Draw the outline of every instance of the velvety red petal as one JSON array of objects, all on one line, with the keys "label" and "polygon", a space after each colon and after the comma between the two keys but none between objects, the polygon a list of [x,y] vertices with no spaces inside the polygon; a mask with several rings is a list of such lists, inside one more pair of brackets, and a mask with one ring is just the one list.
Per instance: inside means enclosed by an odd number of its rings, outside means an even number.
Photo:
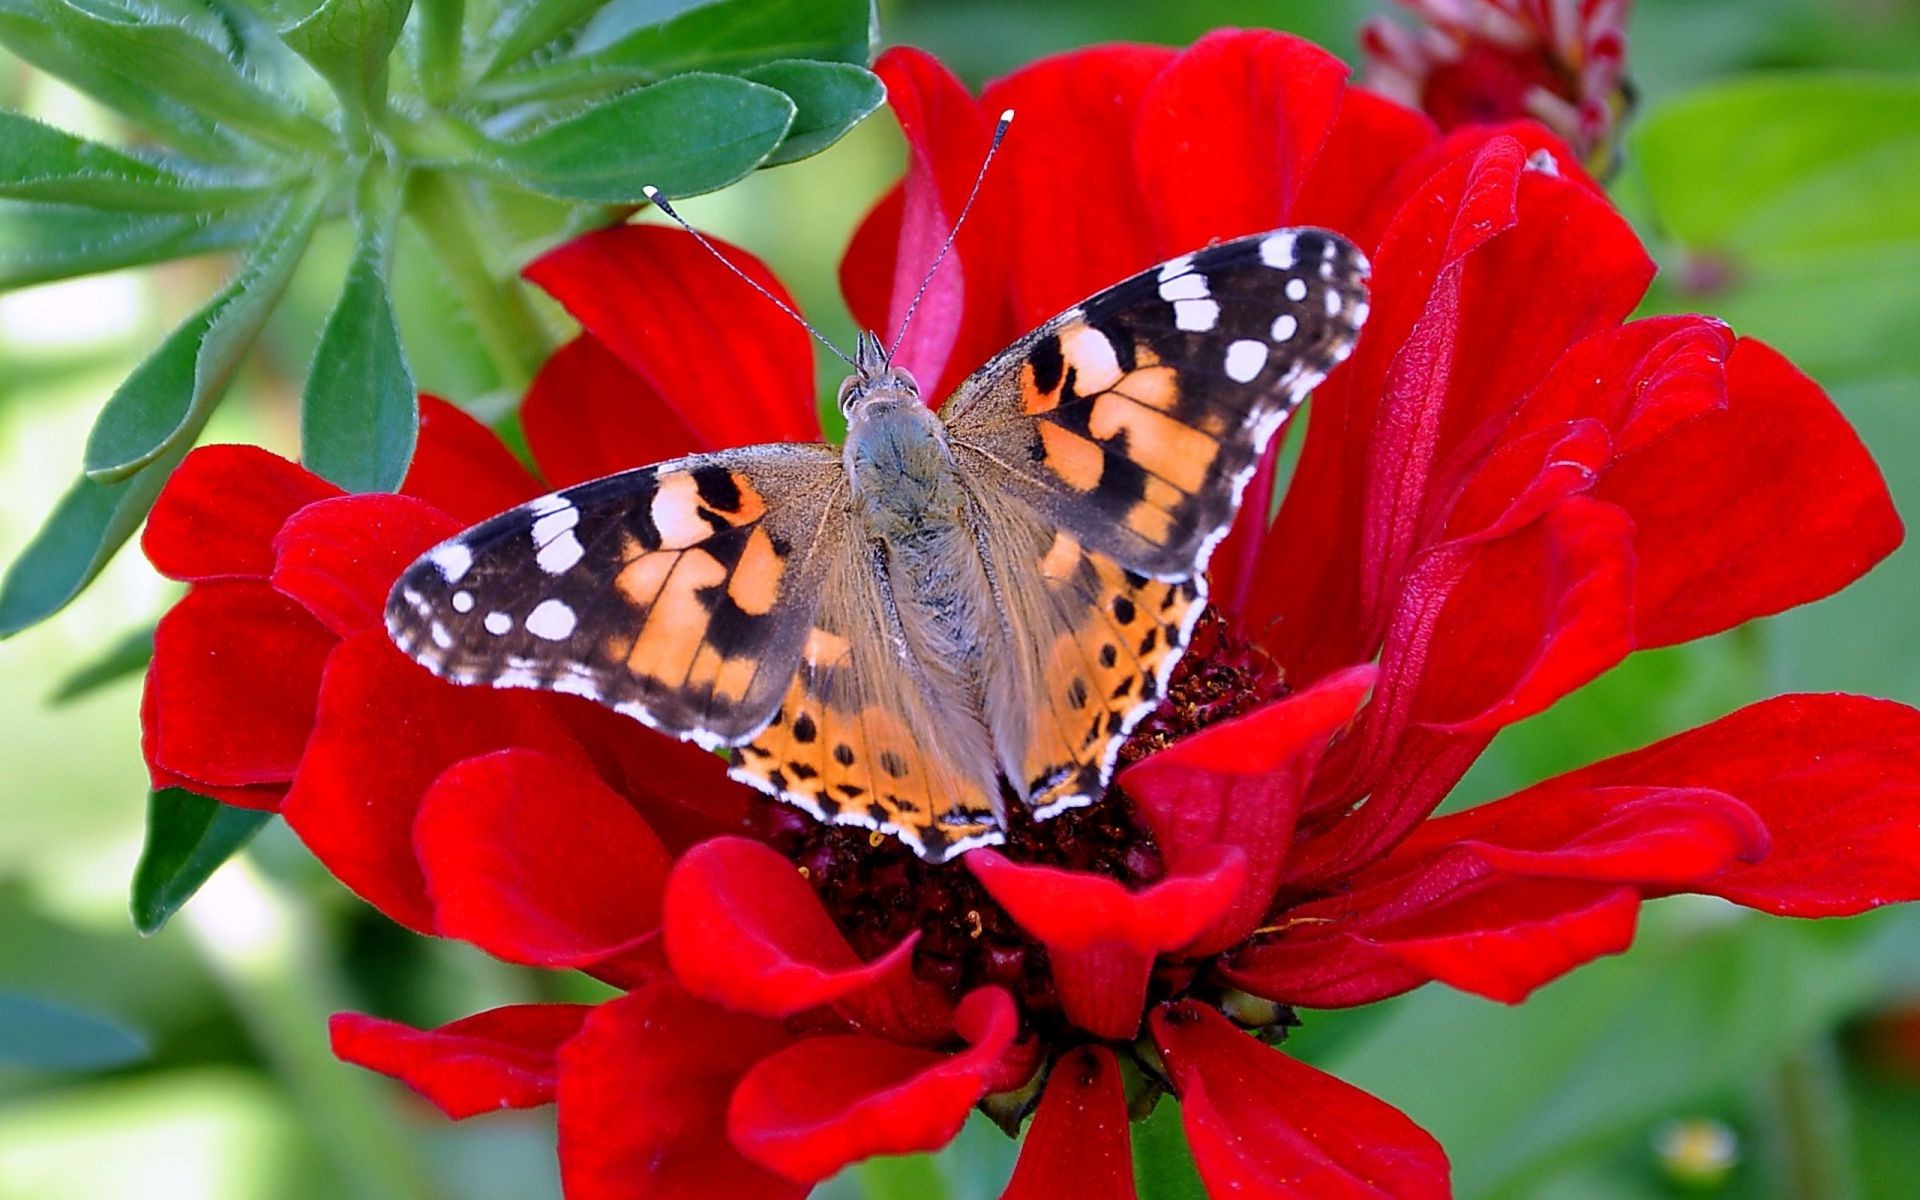
[{"label": "velvety red petal", "polygon": [[273,541],[275,560],[271,581],[277,590],[297,601],[337,636],[346,637],[366,629],[382,627],[385,602],[396,577],[417,557],[461,528],[451,517],[423,501],[405,495],[365,494],[325,500],[303,508],[287,521]]},{"label": "velvety red petal", "polygon": [[1134,893],[1112,878],[1083,871],[1015,862],[991,850],[975,850],[963,859],[992,896],[1022,928],[1046,945],[1062,1007],[1076,1024],[1104,1038],[1129,1038],[1137,1032],[1156,954],[1183,949],[1219,922],[1240,897],[1247,878],[1247,855],[1231,845],[1192,848],[1166,877]]},{"label": "velvety red petal", "polygon": [[420,395],[420,430],[414,456],[399,491],[424,500],[464,525],[473,524],[537,496],[547,490],[488,428],[459,408],[432,395]]},{"label": "velvety red petal", "polygon": [[1238,847],[1248,865],[1244,886],[1226,913],[1189,948],[1196,954],[1214,953],[1241,940],[1261,922],[1272,899],[1294,832],[1299,802],[1331,736],[1349,722],[1375,680],[1376,670],[1370,664],[1330,675],[1307,690],[1206,729],[1136,763],[1122,771],[1115,782],[1137,803],[1172,871],[1180,872],[1217,847]]},{"label": "velvety red petal", "polygon": [[558,1116],[561,1175],[568,1200],[712,1200],[799,1200],[809,1189],[769,1173],[739,1155],[726,1138],[728,1100],[740,1078],[757,1063],[786,1046],[789,1038],[777,1023],[732,1013],[695,999],[671,983],[657,983],[599,1006],[559,1055]]},{"label": "velvety red petal", "polygon": [[143,743],[148,762],[166,772],[221,788],[283,783],[293,777],[313,727],[323,667],[338,641],[297,604],[261,583],[233,581],[197,585],[158,622],[143,704]]},{"label": "velvety red petal", "polygon": [[340,489],[295,464],[259,448],[246,445],[212,445],[192,450],[168,479],[148,516],[141,548],[158,572],[181,581],[267,577],[273,566],[272,540],[284,522],[305,505],[342,494]]},{"label": "velvety red petal", "polygon": [[1371,252],[1409,188],[1392,186],[1406,163],[1437,140],[1438,132],[1426,115],[1366,90],[1349,87],[1343,91],[1337,115],[1300,188],[1288,221],[1337,229]]},{"label": "velvety red petal", "polygon": [[1221,30],[1204,37],[1160,71],[1142,97],[1132,150],[1134,169],[1157,231],[1159,255],[1169,257],[1221,240],[1283,225],[1340,108],[1348,69],[1328,52],[1297,37],[1264,30]]},{"label": "velvety red petal", "polygon": [[[997,114],[984,108],[942,64],[923,51],[902,47],[889,50],[875,64],[908,147],[908,163],[903,183],[874,209],[851,242],[840,271],[855,316],[889,341],[898,335],[908,308],[979,177]],[[1010,262],[1005,250],[1007,205],[1015,199],[1011,184],[999,163],[981,180],[980,193],[950,253],[930,281],[894,360],[919,379],[928,402],[935,403],[1015,335],[1006,316],[1004,289]]]},{"label": "velvety red petal", "polygon": [[698,746],[647,728],[631,718],[583,698],[554,697],[554,710],[584,747],[598,774],[638,809],[659,837],[675,854],[709,838],[750,831],[764,799],[758,791],[726,777],[727,760]]},{"label": "velvety red petal", "polygon": [[950,1142],[998,1074],[1001,1061],[1013,1048],[1019,1021],[1012,999],[998,988],[983,988],[967,995],[956,1012],[956,1027],[968,1044],[964,1050],[948,1055],[863,1035],[836,1035],[806,1039],[765,1059],[749,1071],[732,1096],[727,1125],[732,1143],[748,1158],[795,1181],[811,1184],[849,1164],[876,1155],[932,1151]]},{"label": "velvety red petal", "polygon": [[1188,1000],[1154,1012],[1152,1031],[1180,1099],[1183,1122],[1201,1179],[1212,1197],[1252,1200],[1443,1200],[1451,1195],[1447,1158],[1438,1143],[1394,1107],[1254,1040],[1209,1007]]},{"label": "velvety red petal", "polygon": [[568,1004],[528,1004],[492,1009],[428,1030],[354,1013],[336,1013],[328,1023],[333,1052],[340,1059],[399,1079],[455,1120],[498,1110],[537,1107],[553,1101],[556,1083],[556,1053],[592,1011],[591,1006]]},{"label": "velvety red petal", "polygon": [[1000,1200],[1132,1200],[1136,1196],[1124,1082],[1112,1051],[1103,1046],[1086,1046],[1063,1055],[1053,1065],[1042,1099],[1024,1138],[1016,1168]]},{"label": "velvety red petal", "polygon": [[602,976],[634,978],[634,969],[614,961],[657,933],[670,855],[639,814],[585,765],[536,750],[508,749],[460,761],[439,775],[421,801],[413,838],[440,934],[469,942],[508,961],[552,968],[600,966]]},{"label": "velvety red petal", "polygon": [[1108,45],[1043,59],[989,86],[982,99],[989,113],[1012,107],[1020,115],[993,169],[1014,196],[1011,237],[1001,252],[1022,267],[1009,278],[1015,326],[1027,330],[1106,287],[1154,264],[1159,258],[1151,217],[1137,188],[1132,152],[1134,126],[1150,83],[1174,59],[1174,52],[1160,47]]},{"label": "velvety red petal", "polygon": [[[1551,814],[1590,806],[1589,792],[1638,787],[1709,789],[1738,799],[1764,822],[1772,850],[1757,861],[1731,863],[1709,878],[1669,882],[1654,891],[1703,891],[1770,912],[1807,917],[1847,915],[1883,904],[1920,898],[1920,712],[1889,701],[1834,695],[1785,696],[1746,707],[1714,723],[1538,785],[1490,806],[1480,819],[1552,820]],[[1470,818],[1480,808],[1447,820]]]},{"label": "velvety red petal", "polygon": [[[648,385],[651,395],[708,450],[772,441],[819,441],[820,429],[815,403],[811,339],[805,329],[712,258],[694,237],[681,229],[657,225],[622,225],[586,234],[544,255],[526,268],[526,276],[558,299],[599,343]],[[778,279],[758,259],[739,248],[709,238],[736,267],[791,307],[794,303]],[[591,433],[584,427],[574,434],[583,443]]]},{"label": "velvety red petal", "polygon": [[835,1002],[884,1021],[884,1006],[870,1011],[861,993],[912,989],[907,975],[917,934],[870,964],[861,962],[791,862],[761,842],[735,837],[714,839],[688,850],[674,867],[665,898],[665,950],[677,976],[689,990],[737,1011],[782,1018]]},{"label": "velvety red petal", "polygon": [[590,335],[582,335],[559,349],[544,364],[530,386],[519,414],[531,453],[551,486],[561,487],[696,452],[704,446],[700,438],[661,399],[650,385]]},{"label": "velvety red petal", "polygon": [[1857,578],[1899,544],[1903,530],[1880,473],[1851,427],[1817,385],[1765,344],[1742,338],[1726,365],[1726,407],[1682,426],[1613,466],[1595,493],[1628,511],[1636,522],[1638,640],[1646,647],[1683,642],[1829,594]]},{"label": "velvety red petal", "polygon": [[425,791],[443,770],[461,760],[504,748],[543,750],[577,762],[584,758],[578,745],[552,713],[548,698],[530,692],[458,687],[437,679],[395,650],[382,629],[363,632],[340,644],[326,664],[313,733],[282,811],[293,829],[339,880],[398,921],[424,933],[434,930],[434,916],[413,846],[414,820]]}]

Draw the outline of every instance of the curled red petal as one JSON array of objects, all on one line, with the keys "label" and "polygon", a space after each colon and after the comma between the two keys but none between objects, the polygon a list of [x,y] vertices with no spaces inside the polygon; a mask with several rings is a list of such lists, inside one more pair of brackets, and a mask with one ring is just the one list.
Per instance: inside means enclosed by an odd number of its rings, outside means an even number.
[{"label": "curled red petal", "polygon": [[1152,1033],[1180,1098],[1182,1119],[1201,1179],[1212,1197],[1252,1200],[1444,1200],[1451,1195],[1448,1162],[1439,1144],[1394,1107],[1260,1043],[1234,1027],[1215,1010],[1187,1000],[1154,1011]]},{"label": "curled red petal", "polygon": [[1302,183],[1288,219],[1291,223],[1333,228],[1348,235],[1359,247],[1371,251],[1411,185],[1424,181],[1424,175],[1412,180],[1400,180],[1405,165],[1438,140],[1437,130],[1425,115],[1366,90],[1350,87],[1343,90],[1338,112]]},{"label": "curled red petal", "polygon": [[1134,168],[1158,234],[1160,252],[1169,257],[1216,241],[1284,225],[1313,161],[1328,136],[1343,98],[1347,68],[1328,52],[1297,37],[1265,30],[1222,30],[1207,35],[1176,57],[1153,79],[1142,100],[1132,148]]},{"label": "curled red petal", "polygon": [[273,538],[287,519],[308,504],[341,495],[340,489],[279,456],[249,445],[212,445],[192,450],[169,478],[154,503],[142,537],[142,549],[157,570],[170,578],[185,581],[247,578],[264,579],[273,568]]},{"label": "curled red petal", "polygon": [[863,1035],[835,1035],[806,1039],[765,1059],[748,1072],[732,1096],[727,1125],[732,1143],[748,1158],[797,1182],[811,1183],[868,1156],[937,1150],[955,1136],[972,1108],[1001,1076],[1001,1060],[1014,1050],[1019,1021],[1012,999],[999,988],[983,988],[969,994],[956,1011],[955,1026],[968,1045],[958,1053],[946,1054]]},{"label": "curled red petal", "polygon": [[964,860],[989,893],[1023,929],[1046,945],[1062,1007],[1073,1022],[1102,1037],[1127,1038],[1137,1033],[1145,1002],[1148,981],[1157,954],[1184,949],[1221,920],[1241,895],[1247,876],[1247,856],[1239,848],[1225,845],[1191,849],[1167,876],[1134,893],[1112,878],[1083,871],[1015,862],[991,850],[976,850]]},{"label": "curled red petal", "polygon": [[460,761],[441,773],[422,798],[413,837],[439,933],[469,942],[508,961],[552,968],[601,966],[600,974],[631,977],[636,967],[608,961],[627,955],[658,931],[663,888],[672,859],[637,811],[582,764],[535,750],[508,749]]},{"label": "curled red petal", "polygon": [[1137,804],[1172,870],[1179,871],[1214,847],[1229,846],[1241,849],[1248,867],[1242,890],[1220,920],[1190,947],[1195,954],[1213,953],[1241,940],[1260,922],[1272,900],[1294,832],[1300,800],[1331,736],[1351,720],[1378,673],[1370,664],[1331,674],[1304,691],[1234,719],[1218,723],[1126,768],[1116,782]]},{"label": "curled red petal", "polygon": [[[689,232],[661,225],[621,225],[586,234],[542,256],[526,268],[525,275],[560,301],[599,343],[643,380],[664,411],[693,433],[704,450],[773,441],[816,441],[820,438],[810,337],[807,331],[718,262]],[[732,264],[792,308],[794,301],[763,262],[741,249],[710,238]],[[584,441],[590,431],[582,428],[575,436]]]},{"label": "curled red petal", "polygon": [[432,395],[420,395],[420,429],[415,452],[399,492],[422,499],[464,525],[476,523],[537,496],[547,490],[488,428],[459,408]]},{"label": "curled red petal", "polygon": [[241,580],[197,585],[158,622],[142,707],[144,751],[154,769],[222,789],[282,784],[293,777],[313,728],[323,669],[338,641],[299,605],[262,584]]},{"label": "curled red petal", "polygon": [[582,335],[558,349],[547,361],[531,383],[519,415],[532,455],[552,487],[564,487],[636,467],[691,454],[703,447],[701,439],[661,400],[648,383],[591,335]]},{"label": "curled red petal", "polygon": [[394,649],[382,628],[358,634],[340,644],[326,664],[312,736],[282,810],[292,828],[338,879],[399,922],[431,933],[435,920],[413,844],[414,821],[424,793],[444,769],[464,759],[511,747],[546,751],[574,761],[583,761],[582,749],[552,712],[550,698],[527,692],[457,687],[437,679]]},{"label": "curled red petal", "polygon": [[755,1065],[788,1044],[789,1037],[777,1023],[730,1012],[691,997],[675,985],[663,981],[599,1006],[559,1054],[558,1115],[560,1172],[568,1200],[712,1200],[799,1200],[808,1189],[764,1170],[736,1152],[726,1137],[726,1110],[736,1083]]},{"label": "curled red petal", "polygon": [[1023,1141],[1016,1169],[1000,1200],[1132,1200],[1136,1196],[1124,1082],[1112,1051],[1104,1046],[1086,1046],[1060,1056],[1051,1069],[1041,1102]]},{"label": "curled red petal", "polygon": [[399,573],[419,555],[459,530],[457,522],[423,501],[405,495],[371,494],[339,497],[309,505],[290,517],[273,540],[275,559],[271,580],[275,588],[298,602],[339,637],[382,626],[385,601]]},{"label": "curled red petal", "polygon": [[340,1059],[399,1079],[454,1120],[494,1111],[538,1107],[554,1100],[557,1049],[577,1032],[592,1006],[569,1004],[527,1004],[491,1009],[429,1030],[355,1013],[336,1013],[328,1023],[333,1052]]},{"label": "curled red petal", "polygon": [[665,895],[665,942],[668,959],[681,982],[694,993],[745,1013],[782,1018],[827,1004],[853,1000],[858,993],[891,983],[903,983],[917,935],[910,936],[884,957],[862,964],[792,863],[763,843],[737,837],[714,838],[687,851],[674,867]]}]

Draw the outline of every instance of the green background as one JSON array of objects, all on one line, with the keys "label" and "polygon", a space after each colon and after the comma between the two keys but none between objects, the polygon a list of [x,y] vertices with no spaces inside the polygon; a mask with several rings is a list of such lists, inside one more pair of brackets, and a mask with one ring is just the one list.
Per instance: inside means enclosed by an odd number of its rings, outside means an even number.
[{"label": "green background", "polygon": [[[61,680],[154,617],[175,593],[134,554],[125,554],[67,611],[0,649],[0,1198],[26,1200],[464,1197],[533,1200],[557,1195],[548,1115],[509,1114],[450,1125],[398,1087],[332,1062],[325,1047],[325,1014],[348,1007],[430,1024],[502,1002],[596,996],[595,985],[510,969],[466,947],[404,935],[343,891],[275,824],[156,937],[135,934],[126,903],[145,813],[133,679],[54,705]],[[1699,1196],[1841,1200],[1920,1195],[1920,1061],[1902,1066],[1875,1049],[1874,1022],[1904,1003],[1920,1011],[1920,914],[1896,911],[1816,925],[1757,917],[1715,902],[1676,899],[1649,906],[1635,950],[1575,973],[1514,1010],[1435,988],[1357,1013],[1311,1015],[1289,1048],[1396,1103],[1444,1141],[1461,1196],[1559,1200]],[[1874,449],[1909,520],[1920,513],[1920,28],[1920,8],[1897,0],[1647,0],[1633,14],[1629,59],[1641,100],[1615,193],[1674,280],[1718,277],[1705,294],[1662,282],[1649,306],[1711,311],[1778,345],[1825,384]],[[1847,689],[1920,702],[1920,551],[1904,549],[1843,596],[1691,646],[1640,655],[1545,715],[1503,734],[1463,787],[1460,802],[1482,799],[1789,689]],[[94,411],[139,358],[222,282],[226,264],[206,258],[0,295],[0,562],[14,559],[79,461]],[[1060,48],[1118,39],[1182,43],[1219,24],[1272,25],[1306,33],[1352,60],[1357,23],[1385,5],[1319,0],[997,3],[922,0],[881,5],[883,37],[931,49],[973,83]],[[826,153],[682,205],[688,218],[765,256],[830,335],[851,340],[832,270],[851,227],[898,173],[903,151],[884,113]],[[353,248],[351,230],[332,228],[302,268],[209,436],[294,449],[301,377]],[[502,397],[433,277],[401,270],[394,297],[420,386],[486,409]],[[995,1197],[1014,1149],[981,1121],[939,1157],[865,1165],[823,1190],[838,1197]],[[110,114],[0,53],[0,105],[108,142],[120,134]],[[1169,1104],[1136,1134],[1147,1198],[1196,1195]],[[1731,1167],[1690,1181],[1670,1147],[1675,1124],[1732,1138]]]}]

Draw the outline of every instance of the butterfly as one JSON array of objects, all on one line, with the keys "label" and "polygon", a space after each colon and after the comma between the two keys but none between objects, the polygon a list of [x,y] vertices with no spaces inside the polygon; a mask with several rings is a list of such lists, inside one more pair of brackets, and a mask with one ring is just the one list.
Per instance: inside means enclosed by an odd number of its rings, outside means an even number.
[{"label": "butterfly", "polygon": [[435,674],[457,683],[544,689],[593,699],[658,730],[731,753],[730,775],[828,822],[862,825],[899,838],[929,862],[1003,840],[1009,804],[1045,818],[1102,796],[1123,738],[1159,701],[1207,598],[1205,568],[1273,434],[1311,389],[1350,352],[1367,314],[1367,259],[1331,231],[1292,227],[1213,244],[1108,288],[1021,338],[969,377],[935,414],[873,334],[863,334],[838,402],[849,427],[844,445],[768,444],[690,456],[566,488],[491,518],[432,549],[398,578],[385,613],[392,641]]}]

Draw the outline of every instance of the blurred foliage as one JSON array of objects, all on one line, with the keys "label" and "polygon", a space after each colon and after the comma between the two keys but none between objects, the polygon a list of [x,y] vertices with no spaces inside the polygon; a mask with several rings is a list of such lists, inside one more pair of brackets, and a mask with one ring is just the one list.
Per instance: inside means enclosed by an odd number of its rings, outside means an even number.
[{"label": "blurred foliage", "polygon": [[[124,77],[102,77],[90,102],[52,83],[22,30],[57,13],[107,40],[129,37],[101,3],[0,0],[0,102],[71,136],[29,132],[44,170],[0,202],[0,282],[178,258],[148,272],[113,271],[0,298],[0,559],[13,563],[93,442],[95,467],[122,467],[171,433],[160,420],[91,441],[92,416],[174,327],[207,333],[162,366],[174,400],[224,388],[235,402],[193,409],[214,437],[327,453],[325,410],[395,403],[401,376],[497,417],[533,356],[564,327],[537,296],[493,304],[512,268],[582,220],[601,219],[602,164],[570,158],[562,135],[506,120],[486,136],[513,149],[451,169],[474,145],[453,127],[415,124],[401,153],[431,163],[394,203],[393,178],[371,170],[314,199],[328,172],[284,163],[347,162],[355,123],[384,102],[418,113],[541,106],[559,126],[656,89],[659,75],[693,69],[790,96],[797,113],[782,135],[795,154],[841,131],[825,114],[855,78],[842,71],[759,67],[702,8],[661,0],[503,5],[420,1],[391,58],[330,39],[328,13],[393,11],[372,0],[207,5],[167,0],[179,33],[129,49],[135,67],[198,62],[213,102],[243,107],[249,88],[291,86],[295,103],[212,128],[166,87],[130,99]],[[451,1127],[400,1089],[329,1061],[323,1018],[341,1006],[429,1024],[502,1002],[604,995],[598,984],[525,972],[397,930],[343,892],[273,823],[163,930],[142,940],[127,917],[145,794],[135,703],[144,632],[174,591],[125,555],[63,612],[0,648],[0,768],[14,795],[0,828],[0,1028],[34,1031],[35,1060],[0,1049],[0,1194],[38,1200],[557,1197],[549,1117],[505,1114]],[[1653,904],[1633,952],[1574,973],[1515,1010],[1434,988],[1357,1013],[1310,1013],[1288,1048],[1396,1102],[1443,1139],[1472,1200],[1901,1200],[1920,1176],[1920,1088],[1852,1034],[1864,1014],[1920,991],[1920,917],[1902,911],[1811,925],[1736,913],[1713,901]],[[1630,31],[1641,104],[1615,193],[1665,268],[1650,310],[1705,309],[1781,346],[1832,391],[1884,465],[1903,513],[1920,513],[1920,359],[1909,331],[1920,317],[1920,6],[1898,0],[1640,0]],[[1685,728],[1776,690],[1844,688],[1920,701],[1920,552],[1907,547],[1844,595],[1697,644],[1638,655],[1552,710],[1501,735],[1455,798],[1470,803]],[[880,7],[885,39],[926,45],[975,83],[1052,51],[1118,38],[1182,43],[1221,23],[1290,27],[1347,54],[1370,0],[1210,0],[1122,7],[1093,0],[900,0]],[[889,122],[867,121],[824,154],[683,205],[690,219],[765,256],[829,335],[849,340],[832,268],[852,226],[897,174],[902,152]],[[867,1164],[821,1189],[828,1200],[903,1196],[991,1200],[1012,1167],[1012,1147],[984,1120],[941,1156]],[[1171,1102],[1135,1131],[1143,1200],[1198,1196]],[[1731,1133],[1723,1177],[1690,1184],[1664,1139],[1676,1119]],[[242,267],[236,295],[227,258],[186,256],[259,241],[272,220],[305,248],[292,262]],[[149,857],[148,927],[201,849],[191,838]],[[423,180],[435,214],[453,213],[500,251],[477,270],[446,222],[407,220]],[[112,166],[114,207],[74,207],[60,166]],[[286,146],[279,175],[216,170],[237,139]],[[787,57],[863,63],[864,47],[823,25]],[[320,344],[352,379],[304,383]],[[243,57],[271,69],[227,72],[192,43]],[[450,38],[479,75],[447,70]],[[52,229],[93,256],[61,259]],[[85,664],[98,687],[62,687]]]}]

